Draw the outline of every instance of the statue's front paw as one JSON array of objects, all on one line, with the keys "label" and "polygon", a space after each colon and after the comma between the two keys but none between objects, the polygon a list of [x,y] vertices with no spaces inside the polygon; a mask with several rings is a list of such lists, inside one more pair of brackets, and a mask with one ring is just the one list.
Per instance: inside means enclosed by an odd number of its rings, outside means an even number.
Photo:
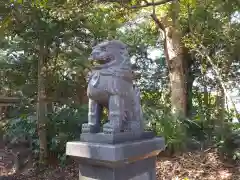
[{"label": "statue's front paw", "polygon": [[94,125],[86,123],[85,123],[83,124],[82,125],[82,133],[99,133],[100,131],[100,126],[98,125]]},{"label": "statue's front paw", "polygon": [[82,123],[82,133],[89,133],[90,131],[90,125],[88,123],[84,123],[83,125]]},{"label": "statue's front paw", "polygon": [[109,123],[104,124],[103,127],[103,133],[108,134],[120,133],[121,132],[121,128],[116,126],[117,125],[112,124],[108,122]]}]

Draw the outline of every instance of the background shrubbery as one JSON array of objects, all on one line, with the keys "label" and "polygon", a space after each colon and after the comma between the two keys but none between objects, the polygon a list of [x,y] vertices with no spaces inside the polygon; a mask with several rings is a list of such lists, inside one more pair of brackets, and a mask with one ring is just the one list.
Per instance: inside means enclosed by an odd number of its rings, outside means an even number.
[{"label": "background shrubbery", "polygon": [[[8,108],[2,106],[0,101],[1,134],[6,140],[14,142],[26,136],[32,138],[33,151],[37,158],[44,162],[46,152],[55,154],[60,160],[64,160],[65,142],[79,138],[82,123],[87,121],[87,100],[86,93],[87,83],[85,78],[90,66],[88,59],[92,46],[105,39],[119,39],[128,44],[131,59],[136,75],[136,83],[142,91],[142,103],[146,128],[153,130],[158,135],[165,137],[167,150],[170,154],[190,150],[203,149],[207,147],[216,147],[223,156],[235,160],[239,159],[239,115],[232,99],[232,90],[239,98],[239,73],[240,65],[239,56],[240,42],[239,4],[237,0],[220,1],[200,1],[190,0],[174,1],[164,5],[153,8],[125,8],[134,5],[140,5],[139,1],[133,1],[125,6],[114,3],[109,5],[96,3],[90,0],[85,2],[80,0],[62,1],[12,1],[0,0],[0,96],[11,97],[19,97],[21,102]],[[171,59],[165,54],[172,53],[172,46],[177,53],[176,58]],[[171,48],[165,46],[165,40],[172,44]],[[172,112],[176,106],[179,113]],[[232,122],[235,117],[238,122]],[[164,32],[169,30],[166,37]],[[105,112],[104,121],[107,117]]]}]

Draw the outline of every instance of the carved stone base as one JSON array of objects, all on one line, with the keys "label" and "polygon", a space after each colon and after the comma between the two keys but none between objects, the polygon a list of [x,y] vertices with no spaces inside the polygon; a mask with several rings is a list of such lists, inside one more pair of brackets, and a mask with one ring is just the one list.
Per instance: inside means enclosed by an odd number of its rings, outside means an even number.
[{"label": "carved stone base", "polygon": [[118,167],[112,167],[98,166],[98,165],[94,163],[86,162],[86,164],[80,164],[79,167],[79,180],[156,180],[155,160],[155,156],[147,159],[141,160],[137,162],[131,163],[129,164],[127,163],[122,166]]},{"label": "carved stone base", "polygon": [[78,160],[79,164],[79,180],[156,180],[156,169],[155,165],[156,157],[160,151],[164,150],[165,145],[164,142],[164,138],[159,137],[131,142],[127,142],[119,144],[107,144],[84,142],[67,142],[66,153],[68,155],[73,156]]},{"label": "carved stone base", "polygon": [[125,132],[113,134],[97,133],[82,133],[80,137],[80,140],[84,142],[90,142],[101,143],[114,144],[126,142],[131,141],[142,140],[146,139],[150,139],[154,137],[155,136],[153,132],[147,131],[140,134],[136,134],[132,132]]},{"label": "carved stone base", "polygon": [[87,123],[83,123],[85,124],[82,124],[82,132],[85,133],[99,133],[100,131],[100,125],[96,125],[94,126]]}]

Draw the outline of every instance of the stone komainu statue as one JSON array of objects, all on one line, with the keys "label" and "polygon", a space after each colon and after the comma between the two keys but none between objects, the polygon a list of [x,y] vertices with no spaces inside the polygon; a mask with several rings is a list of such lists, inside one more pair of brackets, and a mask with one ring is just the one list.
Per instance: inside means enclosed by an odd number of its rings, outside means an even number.
[{"label": "stone komainu statue", "polygon": [[138,88],[134,87],[133,82],[133,75],[130,60],[128,53],[127,46],[119,40],[113,40],[109,41],[104,41],[93,48],[91,55],[89,59],[92,63],[94,65],[88,77],[88,85],[87,94],[89,98],[89,104],[88,123],[82,125],[82,133],[96,133],[100,132],[100,125],[101,115],[104,107],[108,108],[108,123],[104,124],[103,129],[103,133],[113,134],[123,132],[131,132],[139,134],[143,132],[143,123],[141,106],[140,101],[140,92]]}]

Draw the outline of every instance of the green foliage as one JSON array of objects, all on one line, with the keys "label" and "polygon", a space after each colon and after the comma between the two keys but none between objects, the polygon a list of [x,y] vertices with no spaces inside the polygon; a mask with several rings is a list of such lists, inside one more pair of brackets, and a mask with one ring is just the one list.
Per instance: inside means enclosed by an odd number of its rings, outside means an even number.
[{"label": "green foliage", "polygon": [[183,151],[186,147],[185,141],[187,140],[187,135],[186,131],[187,127],[179,118],[172,116],[169,115],[168,117],[167,115],[161,119],[158,120],[156,124],[156,130],[158,133],[158,135],[160,135],[166,138],[166,144],[169,150],[173,152],[176,152]]},{"label": "green foliage", "polygon": [[48,138],[50,145],[49,144],[50,151],[57,153],[62,154],[65,152],[65,146],[67,142],[68,141],[78,139],[81,132],[81,125],[85,122],[87,121],[87,107],[85,106],[81,106],[79,107],[76,106],[72,107],[67,107],[60,109],[52,114],[50,116],[50,121],[48,127]]},{"label": "green foliage", "polygon": [[[180,11],[178,16],[183,43],[191,55],[192,65],[188,70],[196,83],[190,90],[191,112],[188,118],[175,117],[171,115],[170,93],[167,62],[163,54],[164,46],[159,31],[149,17],[139,18],[145,13],[152,13],[152,7],[136,10],[128,10],[114,3],[97,4],[92,1],[81,1],[77,0],[65,1],[0,1],[0,95],[18,96],[22,97],[22,103],[17,106],[13,106],[8,113],[8,118],[12,119],[5,127],[6,136],[14,141],[24,135],[32,137],[35,154],[39,154],[39,144],[37,128],[37,121],[35,116],[37,97],[38,78],[37,76],[40,45],[44,44],[48,49],[45,69],[44,82],[46,89],[46,100],[48,105],[54,104],[54,109],[48,109],[49,122],[47,126],[48,146],[51,152],[56,153],[63,162],[65,158],[64,154],[66,142],[79,137],[81,125],[87,118],[87,108],[81,106],[86,102],[82,99],[86,96],[86,84],[85,77],[89,64],[87,60],[92,45],[104,39],[118,38],[129,45],[131,59],[139,74],[136,84],[140,86],[142,93],[142,102],[145,120],[156,133],[166,138],[168,148],[172,151],[179,151],[186,148],[186,143],[188,139],[204,142],[214,140],[223,154],[227,154],[237,160],[239,153],[237,146],[238,137],[236,133],[239,129],[238,125],[226,125],[225,122],[231,122],[233,118],[232,110],[226,107],[222,108],[217,96],[209,93],[209,91],[219,91],[220,83],[224,84],[228,90],[239,85],[239,56],[240,22],[232,22],[232,15],[240,10],[239,4],[236,0],[222,1],[208,1],[186,0],[180,1]],[[177,10],[169,4],[156,7],[156,15],[170,20],[170,14]],[[150,50],[157,49],[161,52],[154,59],[150,55]],[[140,1],[133,0],[132,5],[140,4]],[[210,78],[207,73],[211,71],[214,77]],[[102,124],[107,118],[106,112]],[[208,56],[214,63],[209,63]],[[136,18],[142,22],[135,22]],[[214,70],[219,71],[218,75]]]},{"label": "green foliage", "polygon": [[[149,129],[153,130],[159,135],[165,137],[167,146],[167,151],[172,152],[177,152],[187,150],[205,148],[210,145],[211,146],[216,144],[220,151],[228,157],[237,159],[239,149],[237,144],[239,135],[237,137],[236,135],[239,130],[239,124],[235,124],[229,123],[219,127],[218,118],[218,113],[215,108],[214,104],[216,103],[216,96],[212,96],[209,99],[211,103],[205,104],[204,103],[203,93],[194,93],[194,113],[191,119],[186,118],[176,117],[170,115],[170,107],[168,93],[153,91],[142,91],[142,101],[144,116],[147,125]],[[229,122],[232,117],[232,114],[226,112],[226,122]]]},{"label": "green foliage", "polygon": [[174,152],[179,151],[185,149],[186,132],[187,128],[187,127],[180,118],[172,116],[170,113],[170,109],[169,102],[168,93],[152,91],[143,91],[142,93],[142,97],[143,113],[145,122],[149,128],[155,132],[156,134],[164,137],[166,141],[166,145],[168,148],[169,152]]},{"label": "green foliage", "polygon": [[14,143],[16,139],[17,138],[23,136],[29,136],[33,137],[33,143],[34,146],[38,146],[38,141],[34,141],[35,140],[37,140],[37,134],[36,121],[36,117],[34,116],[23,116],[21,117],[16,119],[12,119],[8,120],[8,121],[4,128],[5,132],[4,136],[8,139],[12,139],[10,140]]},{"label": "green foliage", "polygon": [[240,160],[240,128],[239,124],[229,123],[225,123],[223,128],[221,128],[221,132],[217,133],[215,137],[216,144],[218,148],[220,153],[226,158],[231,159],[238,161]]},{"label": "green foliage", "polygon": [[[57,154],[60,160],[64,158],[65,148],[66,142],[73,140],[78,139],[81,132],[81,124],[86,122],[87,116],[87,110],[86,106],[78,106],[80,107],[74,106],[76,107],[64,107],[55,111],[55,112],[49,115],[50,122],[47,126],[48,138],[48,146],[52,154]],[[19,138],[24,136],[31,137],[32,141],[33,148],[33,152],[34,152],[36,156],[39,152],[39,142],[37,128],[37,121],[36,116],[33,115],[31,116],[27,114],[26,115],[22,115],[18,118],[15,118],[8,121],[4,128],[5,133],[4,134],[10,141],[14,143]]]},{"label": "green foliage", "polygon": [[166,142],[166,146],[170,152],[174,152],[181,151],[185,149],[185,140],[187,139],[186,134],[187,126],[178,118],[170,115],[162,114],[161,110],[157,110],[152,108],[150,108],[144,109],[144,113],[145,117],[151,123],[149,128],[156,132],[157,135],[162,136],[165,138]]}]

